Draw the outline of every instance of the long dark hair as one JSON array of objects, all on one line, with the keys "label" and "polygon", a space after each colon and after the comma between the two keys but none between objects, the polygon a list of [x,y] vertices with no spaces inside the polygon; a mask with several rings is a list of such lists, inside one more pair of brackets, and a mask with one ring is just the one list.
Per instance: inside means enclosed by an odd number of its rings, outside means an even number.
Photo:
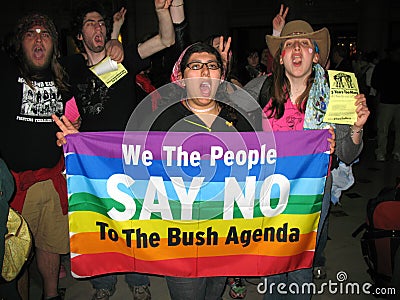
[{"label": "long dark hair", "polygon": [[[265,103],[271,102],[267,115],[269,118],[274,117],[275,119],[279,119],[283,116],[284,112],[284,107],[291,89],[290,82],[286,75],[284,65],[280,63],[280,54],[282,50],[282,44],[274,57],[273,64],[273,86],[272,91],[270,95],[271,99],[266,99]],[[296,100],[296,105],[300,112],[305,113],[306,103],[308,99],[309,93],[313,83],[315,75],[315,71],[313,70],[307,81],[307,85],[305,90]],[[266,95],[260,95],[260,97],[266,97]]]},{"label": "long dark hair", "polygon": [[21,74],[29,86],[33,89],[32,80],[36,80],[35,75],[31,74],[30,68],[25,60],[25,56],[23,52],[22,42],[27,31],[33,27],[39,25],[45,27],[49,32],[52,38],[53,45],[52,54],[50,65],[51,70],[54,77],[55,84],[58,89],[65,92],[68,91],[69,86],[67,82],[67,74],[59,62],[60,53],[58,35],[55,24],[47,15],[35,12],[22,17],[16,24],[14,37],[12,40],[9,49],[13,53],[9,53],[13,59],[14,59],[18,62]]}]

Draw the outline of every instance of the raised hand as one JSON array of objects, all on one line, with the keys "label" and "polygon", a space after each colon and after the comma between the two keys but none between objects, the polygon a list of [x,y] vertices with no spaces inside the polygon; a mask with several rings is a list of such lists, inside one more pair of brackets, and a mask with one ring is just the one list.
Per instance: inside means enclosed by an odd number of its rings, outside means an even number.
[{"label": "raised hand", "polygon": [[74,126],[64,115],[60,118],[54,114],[53,113],[52,118],[56,124],[57,124],[61,131],[56,133],[57,141],[57,146],[61,146],[67,143],[65,136],[69,135],[67,134],[72,134],[80,132],[74,127]]},{"label": "raised hand", "polygon": [[288,12],[289,11],[289,7],[284,8],[284,4],[281,4],[279,13],[275,16],[272,22],[273,28],[274,31],[280,35],[281,32],[285,24],[285,20]]},{"label": "raised hand", "polygon": [[123,48],[121,43],[117,40],[120,33],[120,31],[125,19],[125,15],[127,11],[127,9],[123,7],[113,15],[113,29],[111,34],[111,38],[112,39],[107,42],[106,47],[107,55],[111,57],[111,59],[112,59],[118,63],[122,62],[124,58],[124,53]]},{"label": "raised hand", "polygon": [[221,56],[224,66],[224,70],[227,70],[230,57],[230,53],[231,37],[227,37],[229,38],[224,42],[224,37],[222,36],[220,36],[219,44],[218,46],[218,50]]},{"label": "raised hand", "polygon": [[172,0],[155,0],[155,8],[156,10],[167,9],[169,8],[172,2]]},{"label": "raised hand", "polygon": [[356,101],[355,103],[357,116],[357,120],[354,124],[354,126],[361,129],[365,124],[370,114],[370,112],[367,106],[366,102],[366,98],[364,94],[359,94],[355,96]]},{"label": "raised hand", "polygon": [[127,11],[127,9],[123,7],[113,15],[113,33],[115,32],[115,36],[113,35],[112,38],[117,38],[121,28],[123,24],[125,19],[125,15]]}]

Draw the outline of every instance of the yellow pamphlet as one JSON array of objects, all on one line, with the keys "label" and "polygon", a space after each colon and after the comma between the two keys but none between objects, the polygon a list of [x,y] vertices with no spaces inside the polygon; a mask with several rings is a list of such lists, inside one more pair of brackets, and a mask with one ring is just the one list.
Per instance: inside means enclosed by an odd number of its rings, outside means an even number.
[{"label": "yellow pamphlet", "polygon": [[359,93],[358,83],[355,74],[351,72],[338,71],[334,70],[328,70],[330,86],[330,95],[329,104],[324,118],[324,122],[338,124],[347,124],[352,125],[356,122],[357,118],[355,102],[356,101],[354,97]]},{"label": "yellow pamphlet", "polygon": [[128,73],[124,66],[120,63],[117,63],[107,56],[107,57],[97,64],[91,67],[90,70],[103,81],[106,86],[109,87],[111,86],[119,80]]}]

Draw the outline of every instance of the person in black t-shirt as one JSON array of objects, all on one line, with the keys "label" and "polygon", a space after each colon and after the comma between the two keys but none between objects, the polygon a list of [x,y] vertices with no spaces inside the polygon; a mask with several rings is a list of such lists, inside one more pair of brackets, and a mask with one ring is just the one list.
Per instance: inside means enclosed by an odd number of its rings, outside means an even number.
[{"label": "person in black t-shirt", "polygon": [[[123,45],[123,55],[118,57],[113,46],[121,47],[117,40],[109,40],[110,27],[106,12],[98,1],[84,1],[77,9],[72,26],[72,32],[81,53],[76,54],[62,59],[62,63],[69,75],[71,88],[82,120],[80,131],[124,131],[132,113],[140,101],[137,97],[135,87],[135,75],[149,67],[150,62],[147,58],[153,54],[174,44],[174,29],[169,9],[170,1],[162,0],[154,0],[155,8],[159,23],[159,33],[153,37],[140,44]],[[111,85],[107,85],[96,75],[89,68],[97,64],[108,56],[121,63],[128,73],[122,76]],[[117,280],[116,274],[108,274],[89,279],[96,291],[92,299],[108,299],[114,293]],[[125,279],[135,299],[151,299],[148,276],[136,273],[127,273]],[[126,10],[121,8],[120,13],[121,26]],[[106,50],[106,42],[118,43],[114,45],[109,43]]]},{"label": "person in black t-shirt", "polygon": [[[169,107],[163,107],[153,113],[145,123],[142,130],[161,131],[210,132],[254,131],[252,124],[248,121],[245,114],[227,100],[226,88],[222,87],[220,80],[224,74],[223,63],[220,53],[211,45],[199,42],[188,47],[181,55],[174,67],[171,78],[174,83],[182,88],[178,91],[175,103],[171,103]],[[211,300],[221,299],[227,278],[223,276],[217,277],[208,277],[192,278],[165,276],[172,300],[188,299]]]},{"label": "person in black t-shirt", "polygon": [[[13,44],[9,46],[10,53],[0,53],[0,62],[5,71],[0,77],[3,100],[1,106],[2,117],[0,119],[1,133],[0,154],[12,172],[16,185],[16,191],[9,205],[21,213],[26,220],[33,234],[36,258],[39,272],[43,280],[43,298],[48,299],[61,299],[57,289],[60,264],[60,254],[65,254],[69,252],[69,238],[67,210],[68,209],[66,183],[63,173],[64,163],[62,152],[54,143],[54,136],[57,132],[57,128],[52,119],[52,114],[62,115],[64,111],[64,106],[69,94],[65,73],[57,60],[60,53],[58,46],[58,35],[54,23],[48,16],[38,13],[32,13],[23,17],[18,21],[13,38]],[[27,284],[19,287],[23,298],[27,298],[29,292]],[[22,282],[28,283],[26,279]]]},{"label": "person in black t-shirt", "polygon": [[[254,131],[252,124],[246,119],[246,114],[229,102],[225,87],[222,84],[223,65],[221,56],[217,49],[207,44],[199,42],[188,47],[181,55],[174,67],[171,79],[177,86],[175,93],[176,97],[173,103],[169,101],[167,106],[160,107],[149,116],[140,128],[126,128],[130,130],[173,131],[196,132],[221,132]],[[191,299],[207,300],[220,299],[225,287],[226,276],[192,278],[165,276],[172,300]],[[57,134],[59,146],[66,143],[65,135],[78,132],[67,120],[62,121],[54,118],[62,131]]]}]

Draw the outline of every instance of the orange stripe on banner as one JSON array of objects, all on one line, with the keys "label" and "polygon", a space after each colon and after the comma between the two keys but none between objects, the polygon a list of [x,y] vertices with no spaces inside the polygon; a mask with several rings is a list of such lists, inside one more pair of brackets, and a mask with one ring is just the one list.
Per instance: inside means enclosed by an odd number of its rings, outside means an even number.
[{"label": "orange stripe on banner", "polygon": [[90,232],[92,233],[83,233],[75,234],[70,237],[70,249],[71,253],[82,254],[90,254],[106,252],[117,252],[125,255],[132,256],[133,249],[126,246],[126,241],[120,238],[115,242],[109,239],[108,237],[104,240],[99,240],[99,233]]},{"label": "orange stripe on banner", "polygon": [[135,239],[132,242],[132,247],[128,247],[124,239],[119,238],[117,242],[111,241],[108,237],[104,240],[99,240],[99,233],[81,233],[75,234],[70,238],[71,252],[77,254],[90,254],[106,252],[117,252],[129,256],[134,256],[139,259],[148,260],[158,260],[171,259],[185,257],[207,257],[219,255],[237,255],[245,253],[248,254],[260,254],[268,256],[289,256],[296,255],[305,251],[315,249],[316,236],[316,232],[311,232],[306,234],[300,234],[299,242],[290,242],[250,241],[249,246],[243,246],[244,244],[240,243],[240,235],[239,238],[239,244],[230,243],[225,245],[226,238],[219,238],[216,245],[200,245],[202,246],[191,245],[187,246],[180,244],[176,246],[167,246],[167,239],[161,239],[158,247],[152,247],[147,244],[147,247],[137,248]]},{"label": "orange stripe on banner", "polygon": [[175,228],[187,232],[195,232],[202,231],[206,232],[208,228],[212,228],[212,230],[217,232],[221,237],[226,235],[231,227],[236,227],[238,231],[247,230],[253,230],[268,228],[273,228],[276,230],[286,224],[288,229],[294,228],[298,228],[301,233],[306,233],[317,230],[320,213],[318,212],[310,214],[289,214],[291,215],[282,214],[272,217],[259,217],[251,219],[236,218],[231,220],[214,220],[200,221],[192,220],[188,221],[170,220],[158,220],[154,219],[148,220],[139,220],[117,221],[98,213],[87,211],[77,211],[69,214],[69,229],[71,233],[92,232],[99,232],[99,223],[102,223],[107,227],[104,229],[106,233],[110,230],[114,230],[119,236],[124,237],[122,229],[140,229],[141,233],[147,233],[148,235],[153,232],[157,232],[161,238],[168,238],[168,229]]}]

